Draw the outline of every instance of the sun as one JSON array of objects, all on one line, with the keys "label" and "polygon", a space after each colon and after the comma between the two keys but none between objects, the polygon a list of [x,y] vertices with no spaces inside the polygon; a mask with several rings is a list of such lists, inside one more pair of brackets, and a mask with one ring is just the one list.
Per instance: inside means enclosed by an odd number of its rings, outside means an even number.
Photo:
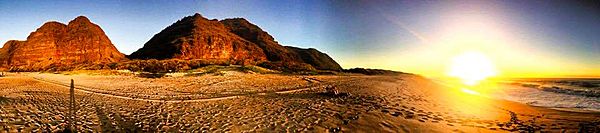
[{"label": "sun", "polygon": [[469,85],[475,85],[481,81],[491,76],[496,76],[496,71],[492,61],[487,58],[483,53],[477,52],[465,52],[453,58],[447,74],[452,77],[460,78],[464,84]]}]

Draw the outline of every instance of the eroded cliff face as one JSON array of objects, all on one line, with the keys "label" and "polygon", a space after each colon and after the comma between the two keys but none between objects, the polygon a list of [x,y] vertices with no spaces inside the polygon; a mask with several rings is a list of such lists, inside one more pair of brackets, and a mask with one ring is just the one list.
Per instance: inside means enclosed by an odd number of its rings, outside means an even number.
[{"label": "eroded cliff face", "polygon": [[255,64],[266,61],[267,59],[262,49],[253,43],[242,38],[232,33],[222,24],[215,20],[209,20],[203,17],[199,14],[194,14],[196,15],[186,17],[173,24],[154,36],[140,49],[128,56],[133,59],[187,59],[220,60],[229,61],[233,64]]},{"label": "eroded cliff face", "polygon": [[293,53],[289,51],[284,47],[274,40],[274,38],[266,32],[257,26],[242,18],[234,18],[232,19],[226,19],[219,21],[222,23],[233,33],[249,41],[254,43],[260,47],[266,55],[268,60],[274,62],[278,61],[289,62],[298,62],[302,63],[302,60],[300,59]]},{"label": "eroded cliff face", "polygon": [[263,30],[257,26],[242,18],[235,18],[231,19],[226,19],[219,22],[225,24],[230,31],[243,38],[256,44],[261,47],[267,56],[269,61],[276,62],[280,61],[287,63],[284,65],[296,65],[300,64],[305,63],[310,65],[316,69],[323,70],[328,70],[341,71],[342,69],[339,64],[326,54],[312,48],[308,49],[305,49],[288,46],[283,46],[276,42],[273,37]]},{"label": "eroded cliff face", "polygon": [[[228,64],[260,65],[279,70],[304,71],[311,71],[315,69],[341,71],[341,67],[326,54],[314,49],[303,49],[292,47],[282,46],[270,35],[259,27],[242,18],[226,19],[221,21],[207,19],[198,14],[184,18],[167,27],[155,35],[138,50],[127,57],[134,59],[166,59],[199,60],[206,62],[217,62]],[[0,68],[15,68],[19,71],[30,71],[51,70],[55,68],[71,68],[78,66],[105,64],[113,62],[121,62],[128,59],[116,49],[100,27],[92,23],[87,17],[80,16],[66,24],[55,22],[48,22],[29,35],[26,41],[8,41],[0,51]]]},{"label": "eroded cliff face", "polygon": [[313,48],[305,49],[294,47],[289,46],[285,46],[287,49],[295,53],[298,57],[302,59],[303,62],[310,64],[315,68],[321,70],[328,70],[341,71],[342,69],[340,65],[328,55],[317,50]]},{"label": "eroded cliff face", "polygon": [[81,16],[73,20],[67,25],[57,22],[47,22],[28,36],[26,41],[12,41],[7,42],[2,49],[4,55],[2,55],[2,67],[9,68],[17,68],[21,70],[34,71],[45,70],[54,67],[72,67],[72,65],[114,62],[126,60],[125,56],[117,50],[99,26],[92,23],[87,17]]},{"label": "eroded cliff face", "polygon": [[259,27],[242,18],[225,19],[220,21],[216,20],[209,20],[203,17],[199,13],[194,15],[186,17],[169,26],[156,35],[144,45],[144,47],[133,53],[129,57],[133,59],[191,59],[214,60],[224,60],[229,61],[233,64],[255,64],[263,62],[270,62],[272,66],[283,67],[301,67],[292,69],[303,69],[312,70],[313,66],[318,69],[340,71],[341,67],[327,55],[312,49],[308,52],[297,52],[302,50],[291,50],[281,45],[270,35]]},{"label": "eroded cliff face", "polygon": [[58,56],[61,57],[60,61],[70,62],[74,62],[78,63],[80,62],[87,63],[110,62],[116,62],[125,59],[125,56],[117,50],[115,46],[111,43],[110,39],[106,36],[103,30],[97,25],[92,23],[85,17],[79,17],[69,23],[64,37],[60,39]]},{"label": "eroded cliff face", "polygon": [[25,41],[10,40],[5,43],[1,49],[0,47],[0,67],[4,66],[8,66],[11,62],[12,56],[17,48],[19,48],[24,42]]}]

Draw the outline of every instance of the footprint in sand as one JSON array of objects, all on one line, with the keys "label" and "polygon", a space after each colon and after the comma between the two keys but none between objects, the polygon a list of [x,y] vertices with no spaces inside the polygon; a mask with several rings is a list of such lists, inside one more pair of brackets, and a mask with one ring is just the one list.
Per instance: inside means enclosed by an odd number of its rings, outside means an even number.
[{"label": "footprint in sand", "polygon": [[390,115],[397,117],[400,115],[402,115],[402,113],[401,112],[395,112]]},{"label": "footprint in sand", "polygon": [[382,113],[388,113],[389,111],[385,109],[381,110]]},{"label": "footprint in sand", "polygon": [[405,118],[407,119],[411,119],[415,117],[414,113],[410,112],[407,112]]}]

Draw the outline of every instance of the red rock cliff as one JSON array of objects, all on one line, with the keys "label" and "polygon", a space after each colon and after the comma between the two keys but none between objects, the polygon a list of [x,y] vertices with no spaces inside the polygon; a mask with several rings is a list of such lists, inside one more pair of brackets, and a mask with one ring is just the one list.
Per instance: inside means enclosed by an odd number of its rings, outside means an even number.
[{"label": "red rock cliff", "polygon": [[226,19],[219,22],[225,24],[230,31],[243,38],[256,44],[261,47],[267,56],[269,61],[277,62],[281,61],[286,63],[286,65],[291,65],[299,63],[304,63],[308,64],[317,69],[324,70],[331,70],[340,71],[342,70],[341,66],[330,57],[326,54],[312,48],[308,49],[305,49],[288,46],[283,46],[276,42],[273,37],[263,30],[257,26],[242,18],[235,18],[231,19]]},{"label": "red rock cliff", "polygon": [[[47,69],[51,67],[71,67],[71,65],[82,64],[115,62],[127,59],[124,55],[117,50],[105,34],[103,30],[97,25],[92,23],[89,19],[83,16],[79,16],[67,25],[57,22],[47,22],[28,36],[26,41],[20,42],[15,48],[14,45],[5,45],[3,49],[5,55],[2,55],[3,63],[3,67],[12,68],[19,68],[22,70],[30,70],[34,71]],[[10,40],[7,44],[11,42]]]},{"label": "red rock cliff", "polygon": [[209,20],[203,17],[199,14],[194,14],[196,15],[186,17],[166,28],[154,36],[140,49],[130,55],[129,57],[135,59],[169,59],[173,58],[178,59],[192,59],[215,60],[224,60],[229,61],[234,64],[254,64],[266,61],[266,57],[261,48],[249,41],[245,40],[229,31],[224,25],[215,20]]},{"label": "red rock cliff", "polygon": [[295,62],[303,62],[298,58],[293,53],[289,51],[284,47],[276,42],[273,37],[263,30],[257,26],[242,18],[234,18],[230,19],[221,20],[220,22],[224,24],[230,31],[243,38],[256,44],[261,48],[262,48],[266,55],[269,61],[274,61]]},{"label": "red rock cliff", "polygon": [[12,56],[14,53],[15,49],[19,48],[25,42],[23,41],[11,40],[7,42],[6,42],[2,48],[0,48],[0,67],[4,66],[8,66],[11,62],[12,58]]}]

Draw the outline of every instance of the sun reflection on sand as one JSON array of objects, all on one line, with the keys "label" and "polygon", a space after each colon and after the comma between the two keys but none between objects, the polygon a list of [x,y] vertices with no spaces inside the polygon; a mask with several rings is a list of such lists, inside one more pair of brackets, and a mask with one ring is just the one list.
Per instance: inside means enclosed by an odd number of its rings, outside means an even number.
[{"label": "sun reflection on sand", "polygon": [[487,105],[492,104],[489,100],[485,98],[482,94],[476,91],[464,88],[459,88],[452,91],[449,96],[448,94],[448,99],[447,104],[451,106],[454,111],[454,112],[463,116],[471,117],[492,116],[497,115],[494,113],[492,113],[488,110],[490,110]]},{"label": "sun reflection on sand", "polygon": [[466,93],[474,95],[478,95],[481,94],[477,92],[466,88],[462,88],[461,90]]},{"label": "sun reflection on sand", "polygon": [[454,78],[447,78],[442,80],[442,84],[452,89],[453,91],[473,95],[477,95],[483,97],[491,97],[492,94],[497,93],[503,91],[499,87],[495,80],[486,80],[480,81],[475,84],[467,84],[463,82],[465,81],[460,79]]},{"label": "sun reflection on sand", "polygon": [[463,82],[463,80],[454,78],[455,79],[448,79],[442,80],[440,84],[444,85],[447,91],[442,92],[445,101],[442,101],[455,113],[461,116],[469,118],[475,118],[496,119],[501,118],[506,116],[506,112],[498,112],[496,102],[492,96],[496,93],[501,90],[494,81],[490,80],[481,81],[474,85],[468,85]]}]

